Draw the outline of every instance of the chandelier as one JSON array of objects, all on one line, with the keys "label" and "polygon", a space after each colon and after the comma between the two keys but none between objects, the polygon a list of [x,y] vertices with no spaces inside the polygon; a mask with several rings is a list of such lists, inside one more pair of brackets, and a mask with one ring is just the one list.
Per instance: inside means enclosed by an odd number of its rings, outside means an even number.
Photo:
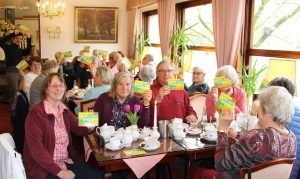
[{"label": "chandelier", "polygon": [[65,11],[65,7],[66,5],[60,1],[57,2],[59,3],[54,3],[51,1],[49,2],[46,0],[45,3],[39,4],[41,3],[37,2],[38,13],[41,15],[45,15],[43,16],[48,17],[52,20],[53,18],[54,17],[63,15]]}]

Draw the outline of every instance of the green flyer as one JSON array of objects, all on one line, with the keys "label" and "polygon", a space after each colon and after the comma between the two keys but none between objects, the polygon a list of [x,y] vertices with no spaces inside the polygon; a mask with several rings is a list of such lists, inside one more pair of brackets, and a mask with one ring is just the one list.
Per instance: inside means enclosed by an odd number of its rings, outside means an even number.
[{"label": "green flyer", "polygon": [[179,79],[169,79],[168,82],[168,87],[172,90],[184,90],[184,81]]},{"label": "green flyer", "polygon": [[230,79],[223,76],[219,77],[215,77],[214,80],[214,86],[218,87],[219,88],[226,87],[230,87],[231,85],[231,81]]},{"label": "green flyer", "polygon": [[134,86],[133,88],[135,93],[143,93],[150,90],[150,84],[151,83],[138,80],[135,80]]},{"label": "green flyer", "polygon": [[98,118],[98,112],[79,112],[78,115],[78,125],[81,126],[98,126],[99,118],[98,120],[99,116]]}]

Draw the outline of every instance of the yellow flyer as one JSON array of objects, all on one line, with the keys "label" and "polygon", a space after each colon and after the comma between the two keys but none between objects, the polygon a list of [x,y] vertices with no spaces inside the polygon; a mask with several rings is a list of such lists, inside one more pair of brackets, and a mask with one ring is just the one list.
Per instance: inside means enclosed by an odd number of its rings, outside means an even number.
[{"label": "yellow flyer", "polygon": [[142,149],[140,148],[136,149],[131,149],[122,151],[126,154],[124,155],[130,156],[143,155],[147,153]]},{"label": "yellow flyer", "polygon": [[218,87],[219,88],[226,87],[230,87],[231,85],[231,81],[230,79],[223,76],[219,77],[215,77],[214,80],[214,86]]},{"label": "yellow flyer", "polygon": [[90,65],[93,61],[91,57],[92,56],[84,55],[80,58],[80,60],[81,62],[85,64]]},{"label": "yellow flyer", "polygon": [[98,112],[79,112],[78,115],[78,125],[81,126],[98,126],[99,122]]},{"label": "yellow flyer", "polygon": [[29,66],[28,62],[26,60],[22,60],[17,64],[16,68],[23,71],[25,69]]},{"label": "yellow flyer", "polygon": [[133,88],[135,93],[143,93],[150,90],[150,84],[151,83],[138,80],[135,80],[134,86]]},{"label": "yellow flyer", "polygon": [[184,90],[184,81],[179,79],[169,79],[168,82],[168,87],[172,90]]},{"label": "yellow flyer", "polygon": [[264,89],[268,87],[268,83],[269,83],[268,79],[264,78],[259,89]]},{"label": "yellow flyer", "polygon": [[84,46],[84,52],[85,52],[89,53],[90,51],[90,46]]},{"label": "yellow flyer", "polygon": [[65,52],[63,53],[65,58],[70,57],[72,57],[72,52],[70,51]]},{"label": "yellow flyer", "polygon": [[100,55],[107,55],[108,54],[108,50],[104,50],[100,49],[99,52]]},{"label": "yellow flyer", "polygon": [[235,106],[235,103],[231,97],[222,92],[219,97],[217,101],[216,106],[217,108],[223,111],[229,110],[233,110]]}]

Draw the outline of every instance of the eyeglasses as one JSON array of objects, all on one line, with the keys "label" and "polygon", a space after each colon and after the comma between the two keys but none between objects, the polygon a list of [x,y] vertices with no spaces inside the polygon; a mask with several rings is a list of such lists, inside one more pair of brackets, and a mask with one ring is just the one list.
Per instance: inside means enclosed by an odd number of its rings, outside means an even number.
[{"label": "eyeglasses", "polygon": [[56,85],[50,85],[47,87],[56,88],[64,88],[66,86],[62,85],[58,85],[54,84]]},{"label": "eyeglasses", "polygon": [[174,70],[169,69],[167,70],[158,70],[158,73],[170,73]]},{"label": "eyeglasses", "polygon": [[192,72],[193,75],[199,75],[203,74],[203,72]]}]

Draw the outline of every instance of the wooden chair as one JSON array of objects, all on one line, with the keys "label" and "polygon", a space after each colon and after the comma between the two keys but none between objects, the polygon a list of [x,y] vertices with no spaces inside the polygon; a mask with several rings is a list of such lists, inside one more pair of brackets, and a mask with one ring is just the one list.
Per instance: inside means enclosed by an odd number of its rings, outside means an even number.
[{"label": "wooden chair", "polygon": [[203,110],[205,108],[206,96],[205,94],[201,93],[193,93],[193,94],[189,96],[191,105],[195,111],[197,115],[197,118],[200,119],[202,118]]},{"label": "wooden chair", "polygon": [[96,99],[85,100],[87,101],[82,101],[80,102],[80,106],[81,112],[86,112],[93,111],[93,108],[95,104],[97,99],[95,98]]},{"label": "wooden chair", "polygon": [[[84,137],[80,136],[75,136],[77,135],[72,134],[72,143],[74,150],[75,154],[79,157],[79,160],[83,161],[85,160],[85,156],[84,141],[82,140],[85,140]],[[97,99],[92,99],[90,100],[82,101],[80,102],[80,106],[81,112],[86,112],[93,111],[93,108],[95,104],[96,100]]]},{"label": "wooden chair", "polygon": [[269,161],[259,164],[252,166],[254,167],[248,168],[242,168],[240,171],[239,179],[259,179],[267,177],[267,178],[278,179],[289,179],[290,177],[293,166],[295,159],[280,158],[282,159],[278,159]]}]

